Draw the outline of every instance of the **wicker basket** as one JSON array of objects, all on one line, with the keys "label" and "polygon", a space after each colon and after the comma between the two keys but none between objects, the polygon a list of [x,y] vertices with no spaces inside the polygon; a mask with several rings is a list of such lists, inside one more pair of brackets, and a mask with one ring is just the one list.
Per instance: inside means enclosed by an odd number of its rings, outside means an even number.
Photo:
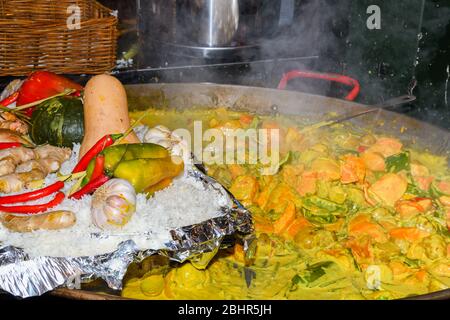
[{"label": "wicker basket", "polygon": [[[118,18],[112,15],[112,11],[93,0],[0,0],[0,76],[21,76],[26,75],[35,70],[44,69],[58,73],[73,74],[96,74],[108,71],[114,68],[116,62],[117,30]],[[67,9],[74,4],[80,8],[80,23],[79,28],[69,28],[67,22],[73,12]]]}]

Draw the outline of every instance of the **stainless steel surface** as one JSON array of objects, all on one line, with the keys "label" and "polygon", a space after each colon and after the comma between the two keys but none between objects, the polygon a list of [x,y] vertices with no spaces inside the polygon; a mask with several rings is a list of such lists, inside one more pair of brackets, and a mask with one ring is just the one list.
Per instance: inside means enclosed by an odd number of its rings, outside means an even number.
[{"label": "stainless steel surface", "polygon": [[224,46],[216,46],[218,47],[202,45],[187,45],[154,40],[153,43],[159,50],[163,51],[171,52],[172,55],[186,58],[203,59],[218,61],[225,59],[229,60],[233,57],[239,57],[242,59],[252,59],[258,55],[259,46],[255,45],[246,45]]},{"label": "stainless steel surface", "polygon": [[318,59],[320,56],[306,56],[304,57],[293,57],[289,58],[269,59],[249,61],[228,62],[224,63],[217,63],[194,65],[189,65],[171,66],[163,67],[145,68],[133,70],[128,70],[122,71],[119,73],[123,74],[139,72],[160,71],[191,69],[211,68],[236,66],[249,64],[250,65],[270,63],[286,62],[291,61],[314,60]]},{"label": "stainless steel surface", "polygon": [[197,17],[194,18],[199,24],[199,29],[197,41],[199,43],[211,47],[226,46],[231,44],[239,25],[239,0],[204,0],[199,2]]},{"label": "stainless steel surface", "polygon": [[137,0],[138,22],[138,31],[140,46],[145,61],[151,61],[153,65],[159,65],[167,63],[177,65],[179,58],[191,59],[208,60],[219,61],[223,59],[229,61],[259,59],[261,49],[260,45],[261,41],[272,37],[280,30],[293,23],[294,4],[293,0],[181,0]]},{"label": "stainless steel surface", "polygon": [[416,97],[411,95],[406,95],[398,97],[387,100],[384,102],[373,106],[368,109],[360,111],[356,113],[351,113],[347,115],[335,117],[331,119],[319,122],[319,123],[311,125],[303,129],[302,128],[302,132],[318,129],[326,126],[330,126],[334,124],[340,123],[359,117],[372,113],[381,111],[381,110],[402,105],[408,103],[410,103],[416,100]]},{"label": "stainless steel surface", "polygon": [[[336,113],[338,117],[369,110],[369,106],[343,100],[291,91],[252,87],[194,83],[175,84],[146,84],[128,85],[127,89],[130,99],[130,108],[144,109],[150,106],[171,106],[179,108],[190,108],[194,105],[211,107],[220,106],[235,109],[247,110],[259,113],[269,114],[275,112],[291,115],[301,116],[313,123],[329,118],[329,113]],[[401,114],[381,109],[380,112],[365,116],[352,119],[349,122],[362,129],[396,136],[403,141],[405,145],[420,148],[446,156],[450,156],[450,135],[449,131]]]}]

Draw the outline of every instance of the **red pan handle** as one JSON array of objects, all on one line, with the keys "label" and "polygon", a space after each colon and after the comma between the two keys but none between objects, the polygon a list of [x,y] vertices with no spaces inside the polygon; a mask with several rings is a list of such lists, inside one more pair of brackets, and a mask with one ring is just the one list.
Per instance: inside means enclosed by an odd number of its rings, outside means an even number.
[{"label": "red pan handle", "polygon": [[345,98],[346,100],[353,101],[358,95],[360,91],[360,85],[358,81],[350,77],[342,75],[337,74],[321,73],[306,71],[296,70],[292,70],[283,74],[282,78],[279,83],[278,89],[285,89],[289,80],[296,78],[306,78],[319,79],[341,83],[345,85],[351,86],[353,87],[349,94]]}]

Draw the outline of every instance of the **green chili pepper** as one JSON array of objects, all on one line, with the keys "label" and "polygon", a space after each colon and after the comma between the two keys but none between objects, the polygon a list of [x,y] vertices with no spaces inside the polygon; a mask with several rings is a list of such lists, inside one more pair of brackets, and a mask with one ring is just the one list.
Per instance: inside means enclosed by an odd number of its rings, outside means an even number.
[{"label": "green chili pepper", "polygon": [[[165,158],[169,156],[169,152],[163,147],[159,145],[151,143],[141,143],[137,144],[121,144],[108,147],[104,149],[101,153],[105,158],[104,161],[104,171],[107,176],[112,176],[117,166],[123,161],[138,159],[155,158]],[[95,158],[90,161],[90,162],[86,169],[86,175],[83,181],[82,186],[86,184],[89,181],[95,166]]]},{"label": "green chili pepper", "polygon": [[169,156],[165,158],[155,159],[133,159],[135,160],[122,161],[118,164],[113,173],[114,177],[124,179],[130,182],[138,193],[143,192],[148,188],[164,179],[176,177],[183,169],[183,163],[179,164],[175,164]]}]

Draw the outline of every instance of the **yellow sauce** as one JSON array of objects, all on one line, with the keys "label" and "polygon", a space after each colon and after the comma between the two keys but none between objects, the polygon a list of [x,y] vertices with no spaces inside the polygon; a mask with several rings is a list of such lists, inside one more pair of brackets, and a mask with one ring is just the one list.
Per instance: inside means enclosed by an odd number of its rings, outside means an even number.
[{"label": "yellow sauce", "polygon": [[[281,158],[286,160],[275,176],[262,176],[254,165],[208,165],[208,173],[224,185],[252,212],[257,240],[246,253],[241,244],[221,251],[209,263],[210,254],[195,263],[187,262],[181,265],[172,263],[161,257],[150,257],[140,265],[131,265],[124,282],[123,297],[142,299],[394,299],[446,289],[450,286],[450,240],[448,228],[450,221],[449,189],[450,174],[446,159],[418,150],[407,150],[396,138],[376,136],[368,132],[357,132],[345,125],[305,132],[300,118],[279,116],[275,118],[263,117],[222,109],[193,109],[185,111],[153,110],[144,121],[148,126],[165,125],[171,129],[184,128],[192,130],[193,120],[202,120],[205,129],[210,127],[261,128],[280,128]],[[131,117],[137,119],[142,113],[135,112]]]}]

